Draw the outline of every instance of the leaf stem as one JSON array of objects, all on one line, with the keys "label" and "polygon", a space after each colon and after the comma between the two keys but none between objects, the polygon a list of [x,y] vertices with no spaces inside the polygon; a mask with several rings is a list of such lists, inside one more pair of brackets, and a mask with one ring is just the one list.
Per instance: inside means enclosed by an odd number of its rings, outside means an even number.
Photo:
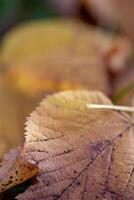
[{"label": "leaf stem", "polygon": [[122,106],[109,105],[105,105],[93,104],[86,104],[86,107],[89,109],[107,109],[121,111],[134,112],[134,107]]}]

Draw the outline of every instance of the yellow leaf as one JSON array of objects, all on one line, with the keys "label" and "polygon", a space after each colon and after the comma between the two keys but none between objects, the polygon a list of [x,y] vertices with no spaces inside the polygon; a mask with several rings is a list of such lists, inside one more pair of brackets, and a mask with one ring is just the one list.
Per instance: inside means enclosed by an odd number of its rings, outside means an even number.
[{"label": "yellow leaf", "polygon": [[80,89],[85,88],[93,90],[100,90],[108,94],[110,93],[110,89],[107,74],[100,59],[93,55],[89,57],[83,55],[79,56],[76,54],[71,54],[65,53],[63,54],[56,54],[46,55],[44,54],[38,55],[23,61],[11,68],[7,75],[8,81],[12,82],[12,86],[25,93],[32,96],[48,93],[56,91],[72,89]]},{"label": "yellow leaf", "polygon": [[44,53],[50,54],[67,53],[72,54],[76,53],[77,56],[84,55],[91,56],[100,54],[101,59],[115,48],[117,49],[113,56],[109,57],[109,61],[112,69],[112,65],[114,71],[117,64],[117,69],[120,68],[126,64],[126,59],[130,56],[130,52],[132,51],[130,43],[126,38],[119,35],[115,36],[116,35],[109,34],[102,30],[85,24],[79,21],[71,20],[59,20],[47,21],[42,20],[24,23],[18,26],[7,33],[4,37],[2,41],[2,48],[1,55],[3,64],[7,67],[17,65],[17,63],[37,54]]}]

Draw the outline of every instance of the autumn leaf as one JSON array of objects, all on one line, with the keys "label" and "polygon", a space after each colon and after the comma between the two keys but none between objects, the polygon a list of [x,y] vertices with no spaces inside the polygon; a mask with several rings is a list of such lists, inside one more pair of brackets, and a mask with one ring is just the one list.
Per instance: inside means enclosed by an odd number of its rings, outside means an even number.
[{"label": "autumn leaf", "polygon": [[4,192],[3,191],[8,189],[25,181],[36,175],[38,170],[37,166],[34,165],[25,160],[21,157],[21,153],[22,149],[20,148],[19,148],[11,150],[7,155],[6,154],[4,159],[0,164],[0,192]]},{"label": "autumn leaf", "polygon": [[23,200],[34,200],[38,199],[43,200],[57,200],[88,199],[92,200],[99,199],[103,199],[110,200],[114,199],[123,200],[133,200],[134,194],[134,158],[133,154],[134,148],[134,131],[133,118],[124,112],[107,109],[89,109],[86,104],[97,104],[112,105],[111,101],[106,96],[99,92],[79,91],[68,91],[59,93],[49,96],[43,100],[39,107],[34,111],[28,119],[25,136],[26,138],[22,155],[28,160],[39,167],[39,173],[37,177],[38,183],[28,188],[24,193],[19,195],[16,199]]},{"label": "autumn leaf", "polygon": [[126,66],[131,53],[131,47],[130,42],[126,38],[119,35],[108,34],[104,30],[85,25],[86,24],[76,21],[68,20],[42,21],[44,20],[36,22],[28,22],[20,25],[7,33],[2,42],[2,61],[3,65],[6,69],[6,74],[8,82],[12,82],[12,87],[24,93],[29,96],[39,96],[45,93],[48,93],[71,89],[81,89],[100,90],[108,95],[111,94],[107,72],[107,68],[115,73],[119,72]]},{"label": "autumn leaf", "polygon": [[38,53],[45,52],[50,54],[53,53],[71,52],[74,51],[78,52],[78,54],[85,53],[92,51],[93,51],[89,44],[90,44],[92,40],[91,37],[93,34],[91,30],[90,32],[90,27],[88,28],[85,24],[78,22],[80,21],[66,20],[55,20],[51,21],[39,20],[37,21],[33,21],[25,23],[22,24],[18,26],[5,35],[2,42],[2,54],[3,62],[6,66],[8,65],[9,66],[17,62],[25,59],[35,55]]},{"label": "autumn leaf", "polygon": [[110,88],[108,78],[106,71],[100,59],[96,55],[86,56],[82,55],[78,57],[78,54],[71,54],[65,53],[63,54],[53,54],[49,55],[41,54],[28,59],[18,64],[11,68],[11,69],[7,75],[7,79],[11,82],[14,87],[19,90],[28,95],[37,96],[45,92],[48,93],[55,91],[58,91],[72,89],[72,90],[85,88],[93,90],[96,89],[100,90],[108,94],[110,93]]},{"label": "autumn leaf", "polygon": [[[39,21],[35,21],[24,23],[18,26],[7,33],[4,37],[2,41],[2,50],[1,54],[3,64],[7,67],[17,65],[17,63],[27,59],[28,58],[37,54],[44,53],[51,55],[61,53],[77,54],[77,56],[83,55],[92,56],[95,54],[98,58],[98,53],[101,58],[110,53],[109,62],[111,66],[112,64],[115,71],[116,64],[119,69],[121,64],[125,65],[131,51],[132,51],[130,43],[126,37],[118,35],[117,36],[106,32],[104,30],[87,25],[79,21],[71,20],[59,20],[47,21],[41,20]],[[112,52],[114,48],[114,53]]]}]

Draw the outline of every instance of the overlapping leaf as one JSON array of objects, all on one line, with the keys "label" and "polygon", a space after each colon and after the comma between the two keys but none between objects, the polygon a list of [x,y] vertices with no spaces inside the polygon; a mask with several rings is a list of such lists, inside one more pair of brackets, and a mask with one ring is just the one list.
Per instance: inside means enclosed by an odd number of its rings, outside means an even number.
[{"label": "overlapping leaf", "polygon": [[0,192],[1,192],[10,188],[23,182],[37,174],[38,169],[37,166],[34,165],[25,160],[21,157],[21,148],[16,148],[18,149],[11,150],[7,155],[6,154],[4,159],[0,164]]},{"label": "overlapping leaf", "polygon": [[27,122],[26,135],[25,133],[26,139],[24,147],[23,156],[31,162],[39,166],[38,183],[30,187],[24,194],[20,194],[16,199],[23,200],[37,200],[35,199],[46,200],[71,200],[88,199],[92,200],[99,199],[105,199],[110,200],[115,199],[122,200],[133,200],[134,194],[134,124],[134,119],[126,113],[109,110],[88,109],[85,105],[90,103],[101,104],[111,104],[111,101],[101,93],[97,92],[80,91],[70,92],[63,92],[47,97],[36,110],[32,113]]}]

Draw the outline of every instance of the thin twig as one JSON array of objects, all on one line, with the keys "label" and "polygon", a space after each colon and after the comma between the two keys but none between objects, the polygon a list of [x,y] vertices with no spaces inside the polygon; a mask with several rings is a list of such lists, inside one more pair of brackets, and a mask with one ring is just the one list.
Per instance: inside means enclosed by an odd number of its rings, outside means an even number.
[{"label": "thin twig", "polygon": [[134,107],[122,106],[111,105],[107,105],[93,104],[86,104],[86,107],[89,109],[104,109],[108,110],[106,109],[121,111],[134,112]]}]

